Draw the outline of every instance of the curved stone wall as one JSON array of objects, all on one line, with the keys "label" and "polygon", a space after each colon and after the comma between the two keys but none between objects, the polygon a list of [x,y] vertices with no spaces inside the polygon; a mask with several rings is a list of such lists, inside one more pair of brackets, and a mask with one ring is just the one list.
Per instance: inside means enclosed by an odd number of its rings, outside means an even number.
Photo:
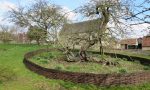
[{"label": "curved stone wall", "polygon": [[[43,52],[54,50],[55,49],[48,49],[50,50],[45,49],[42,49],[38,50],[26,53],[23,61],[26,67],[32,71],[40,75],[42,75],[46,77],[47,78],[54,79],[58,79],[66,81],[70,81],[76,83],[92,84],[100,86],[105,86],[118,85],[122,85],[137,84],[145,82],[149,82],[150,80],[150,72],[131,73],[129,74],[100,74],[84,73],[74,72],[62,71],[51,69],[45,68],[38,65],[30,61],[29,59],[35,55],[39,54]],[[129,57],[134,59],[131,60],[139,60],[141,63],[146,64],[150,64],[150,60],[144,58],[134,57]],[[119,54],[117,54],[117,57],[124,58],[125,58],[129,59],[128,56],[123,55]],[[112,56],[114,56],[114,54],[110,53],[106,53]]]}]

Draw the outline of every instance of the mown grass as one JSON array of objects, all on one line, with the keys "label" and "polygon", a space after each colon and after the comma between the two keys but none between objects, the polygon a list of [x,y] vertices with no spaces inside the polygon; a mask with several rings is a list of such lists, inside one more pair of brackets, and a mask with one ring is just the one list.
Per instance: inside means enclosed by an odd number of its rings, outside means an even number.
[{"label": "mown grass", "polygon": [[0,86],[0,90],[150,90],[150,83],[148,83],[140,85],[122,86],[104,87],[97,87],[94,85],[81,84],[77,84],[69,82],[65,82],[60,80],[57,80],[47,79],[42,76],[38,75],[33,72],[30,71],[24,66],[23,61],[23,57],[26,52],[27,52],[41,48],[43,48],[46,46],[28,45],[8,45],[0,44],[0,71],[3,67],[5,70],[6,71],[2,74],[12,78],[10,79],[1,80]]},{"label": "mown grass", "polygon": [[106,50],[106,52],[119,53],[120,54],[132,56],[141,57],[145,58],[150,59],[150,51],[138,50]]}]

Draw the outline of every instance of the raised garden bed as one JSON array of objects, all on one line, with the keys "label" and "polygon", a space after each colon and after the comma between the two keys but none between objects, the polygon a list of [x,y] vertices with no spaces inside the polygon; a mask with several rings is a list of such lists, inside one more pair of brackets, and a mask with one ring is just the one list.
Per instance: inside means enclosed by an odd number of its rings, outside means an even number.
[{"label": "raised garden bed", "polygon": [[[136,57],[130,57],[131,60],[134,61],[136,61],[136,63],[134,62],[135,65],[135,67],[133,67],[138,70],[135,70],[127,71],[124,69],[120,69],[120,73],[119,70],[114,72],[109,73],[107,72],[96,72],[96,69],[98,69],[97,67],[94,72],[89,72],[89,73],[85,70],[87,72],[82,72],[85,71],[81,69],[76,71],[75,69],[71,70],[67,69],[68,65],[66,68],[58,67],[57,64],[56,64],[51,61],[50,61],[52,64],[54,68],[50,67],[45,67],[41,65],[41,67],[39,63],[33,63],[32,59],[38,59],[34,57],[37,55],[41,55],[42,58],[42,54],[41,53],[48,51],[54,52],[53,51],[55,50],[49,49],[50,50],[42,49],[40,50],[39,50],[27,53],[25,56],[24,61],[25,65],[31,70],[37,73],[45,76],[46,77],[54,79],[59,79],[67,81],[71,81],[77,83],[88,83],[92,84],[105,86],[108,85],[113,85],[130,84],[136,84],[144,82],[150,81],[150,76],[149,67],[145,67],[143,61],[142,64],[144,65],[140,65],[141,60],[141,58]],[[122,55],[122,56],[118,54],[118,56],[116,57],[125,58],[129,60],[128,56]],[[93,63],[93,65],[90,63],[87,64],[87,66],[92,66],[97,64],[95,63]],[[144,61],[148,62],[147,59],[142,58]],[[124,63],[129,61],[125,61],[119,60],[123,62]],[[64,62],[56,61],[62,64]],[[114,56],[111,52],[109,55]],[[45,62],[41,62],[44,64],[44,63],[47,64],[46,60]],[[138,69],[136,67],[139,65]],[[67,65],[68,63],[65,62],[66,64]],[[80,67],[78,68],[82,68],[84,67]],[[109,72],[111,71],[107,70],[105,71],[109,71]],[[49,59],[48,58],[44,58],[47,59]],[[89,68],[86,69],[89,70]],[[133,62],[129,62],[132,63],[133,63]],[[65,66],[65,64],[63,65],[64,66]],[[70,65],[71,66],[74,64]],[[108,53],[106,54],[108,55]],[[58,54],[57,56],[59,56]],[[50,58],[52,57],[48,57]],[[82,66],[81,64],[80,66]],[[116,68],[115,70],[117,70]],[[92,69],[91,71],[93,71]],[[32,60],[29,60],[30,59]],[[147,71],[144,71],[145,70]],[[71,72],[72,71],[74,72]],[[127,73],[128,72],[130,73]]]}]

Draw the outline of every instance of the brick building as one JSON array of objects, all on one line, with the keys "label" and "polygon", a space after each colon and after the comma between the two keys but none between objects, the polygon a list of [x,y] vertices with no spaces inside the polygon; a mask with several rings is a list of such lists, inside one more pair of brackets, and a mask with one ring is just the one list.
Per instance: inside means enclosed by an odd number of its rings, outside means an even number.
[{"label": "brick building", "polygon": [[120,44],[120,49],[139,49],[146,50],[150,50],[150,34],[146,36],[145,36],[142,38],[134,38],[130,39],[132,38],[128,39],[125,39],[121,40],[119,44]]},{"label": "brick building", "polygon": [[120,48],[123,49],[137,49],[138,47],[138,40],[135,38],[131,38],[133,39],[124,39],[120,41]]},{"label": "brick building", "polygon": [[142,50],[150,50],[150,35],[146,35],[148,36],[143,37],[142,44]]}]

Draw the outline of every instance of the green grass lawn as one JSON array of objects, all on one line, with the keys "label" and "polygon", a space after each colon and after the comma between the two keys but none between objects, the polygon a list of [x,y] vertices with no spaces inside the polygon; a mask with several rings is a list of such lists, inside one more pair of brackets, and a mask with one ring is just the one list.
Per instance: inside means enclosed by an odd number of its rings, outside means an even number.
[{"label": "green grass lawn", "polygon": [[23,63],[23,57],[26,52],[27,52],[41,48],[45,47],[44,46],[28,45],[8,45],[0,44],[0,90],[150,90],[150,83],[148,83],[140,85],[134,86],[136,85],[126,86],[102,87],[97,87],[93,85],[77,84],[72,83],[70,82],[66,82],[59,80],[46,79],[45,77],[35,74],[37,73],[32,72],[27,69],[26,68]]},{"label": "green grass lawn", "polygon": [[120,54],[132,56],[141,57],[145,58],[150,59],[150,51],[136,50],[106,50],[106,52],[119,53]]}]

